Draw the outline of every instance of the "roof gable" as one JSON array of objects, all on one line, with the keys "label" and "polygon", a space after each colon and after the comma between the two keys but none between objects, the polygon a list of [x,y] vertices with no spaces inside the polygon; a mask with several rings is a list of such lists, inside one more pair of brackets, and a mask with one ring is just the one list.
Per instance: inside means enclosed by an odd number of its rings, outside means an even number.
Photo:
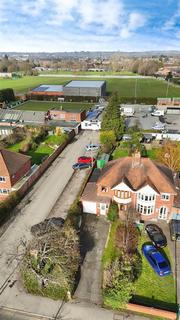
[{"label": "roof gable", "polygon": [[21,167],[25,164],[31,160],[31,157],[18,153],[3,149],[1,151],[0,149],[0,154],[10,176],[11,176],[20,170]]}]

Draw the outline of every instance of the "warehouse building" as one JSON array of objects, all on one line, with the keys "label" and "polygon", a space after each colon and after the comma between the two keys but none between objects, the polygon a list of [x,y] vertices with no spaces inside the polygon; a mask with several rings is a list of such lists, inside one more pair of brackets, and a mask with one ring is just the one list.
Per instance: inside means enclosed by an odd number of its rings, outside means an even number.
[{"label": "warehouse building", "polygon": [[47,100],[49,96],[51,98],[55,98],[57,99],[63,96],[64,96],[63,87],[62,85],[41,85],[33,89],[30,93],[31,98],[37,98],[41,96],[41,98]]},{"label": "warehouse building", "polygon": [[64,96],[76,96],[81,97],[79,96],[86,97],[105,97],[106,95],[106,81],[99,81],[87,80],[83,81],[73,80],[64,86]]}]

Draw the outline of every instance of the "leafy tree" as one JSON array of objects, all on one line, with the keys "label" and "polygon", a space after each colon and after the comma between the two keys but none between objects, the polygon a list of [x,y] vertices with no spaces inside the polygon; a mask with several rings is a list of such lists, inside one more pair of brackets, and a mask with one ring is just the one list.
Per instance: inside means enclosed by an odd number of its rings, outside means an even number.
[{"label": "leafy tree", "polygon": [[157,158],[164,164],[174,171],[180,171],[180,142],[172,142],[168,140],[163,146],[157,153]]},{"label": "leafy tree", "polygon": [[124,133],[125,124],[124,126],[124,118],[121,116],[119,104],[119,98],[117,93],[114,93],[110,98],[108,106],[105,114],[104,115],[101,126],[103,132],[104,131],[108,131],[113,130],[117,139],[120,138],[118,137]]},{"label": "leafy tree", "polygon": [[109,130],[111,131],[102,131],[100,134],[100,141],[102,145],[106,146],[110,149],[112,149],[116,144],[116,138],[115,134],[113,130]]}]

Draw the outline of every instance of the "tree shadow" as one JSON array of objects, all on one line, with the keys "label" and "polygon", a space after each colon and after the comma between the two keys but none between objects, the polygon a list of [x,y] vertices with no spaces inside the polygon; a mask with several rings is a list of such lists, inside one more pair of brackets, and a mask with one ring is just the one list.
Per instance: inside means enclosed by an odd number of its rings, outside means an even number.
[{"label": "tree shadow", "polygon": [[139,304],[144,306],[153,307],[159,309],[163,309],[169,311],[177,312],[178,311],[178,307],[176,303],[172,303],[159,300],[156,299],[155,300],[153,294],[151,298],[138,295],[133,295],[132,300],[131,298],[130,302],[133,303]]}]

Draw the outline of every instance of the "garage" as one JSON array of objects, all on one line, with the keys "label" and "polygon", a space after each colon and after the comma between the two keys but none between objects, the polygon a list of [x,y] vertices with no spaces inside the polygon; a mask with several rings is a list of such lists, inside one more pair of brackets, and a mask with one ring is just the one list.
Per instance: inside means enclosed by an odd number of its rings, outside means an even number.
[{"label": "garage", "polygon": [[86,213],[96,214],[96,202],[84,201],[82,201],[83,208],[83,212]]}]

